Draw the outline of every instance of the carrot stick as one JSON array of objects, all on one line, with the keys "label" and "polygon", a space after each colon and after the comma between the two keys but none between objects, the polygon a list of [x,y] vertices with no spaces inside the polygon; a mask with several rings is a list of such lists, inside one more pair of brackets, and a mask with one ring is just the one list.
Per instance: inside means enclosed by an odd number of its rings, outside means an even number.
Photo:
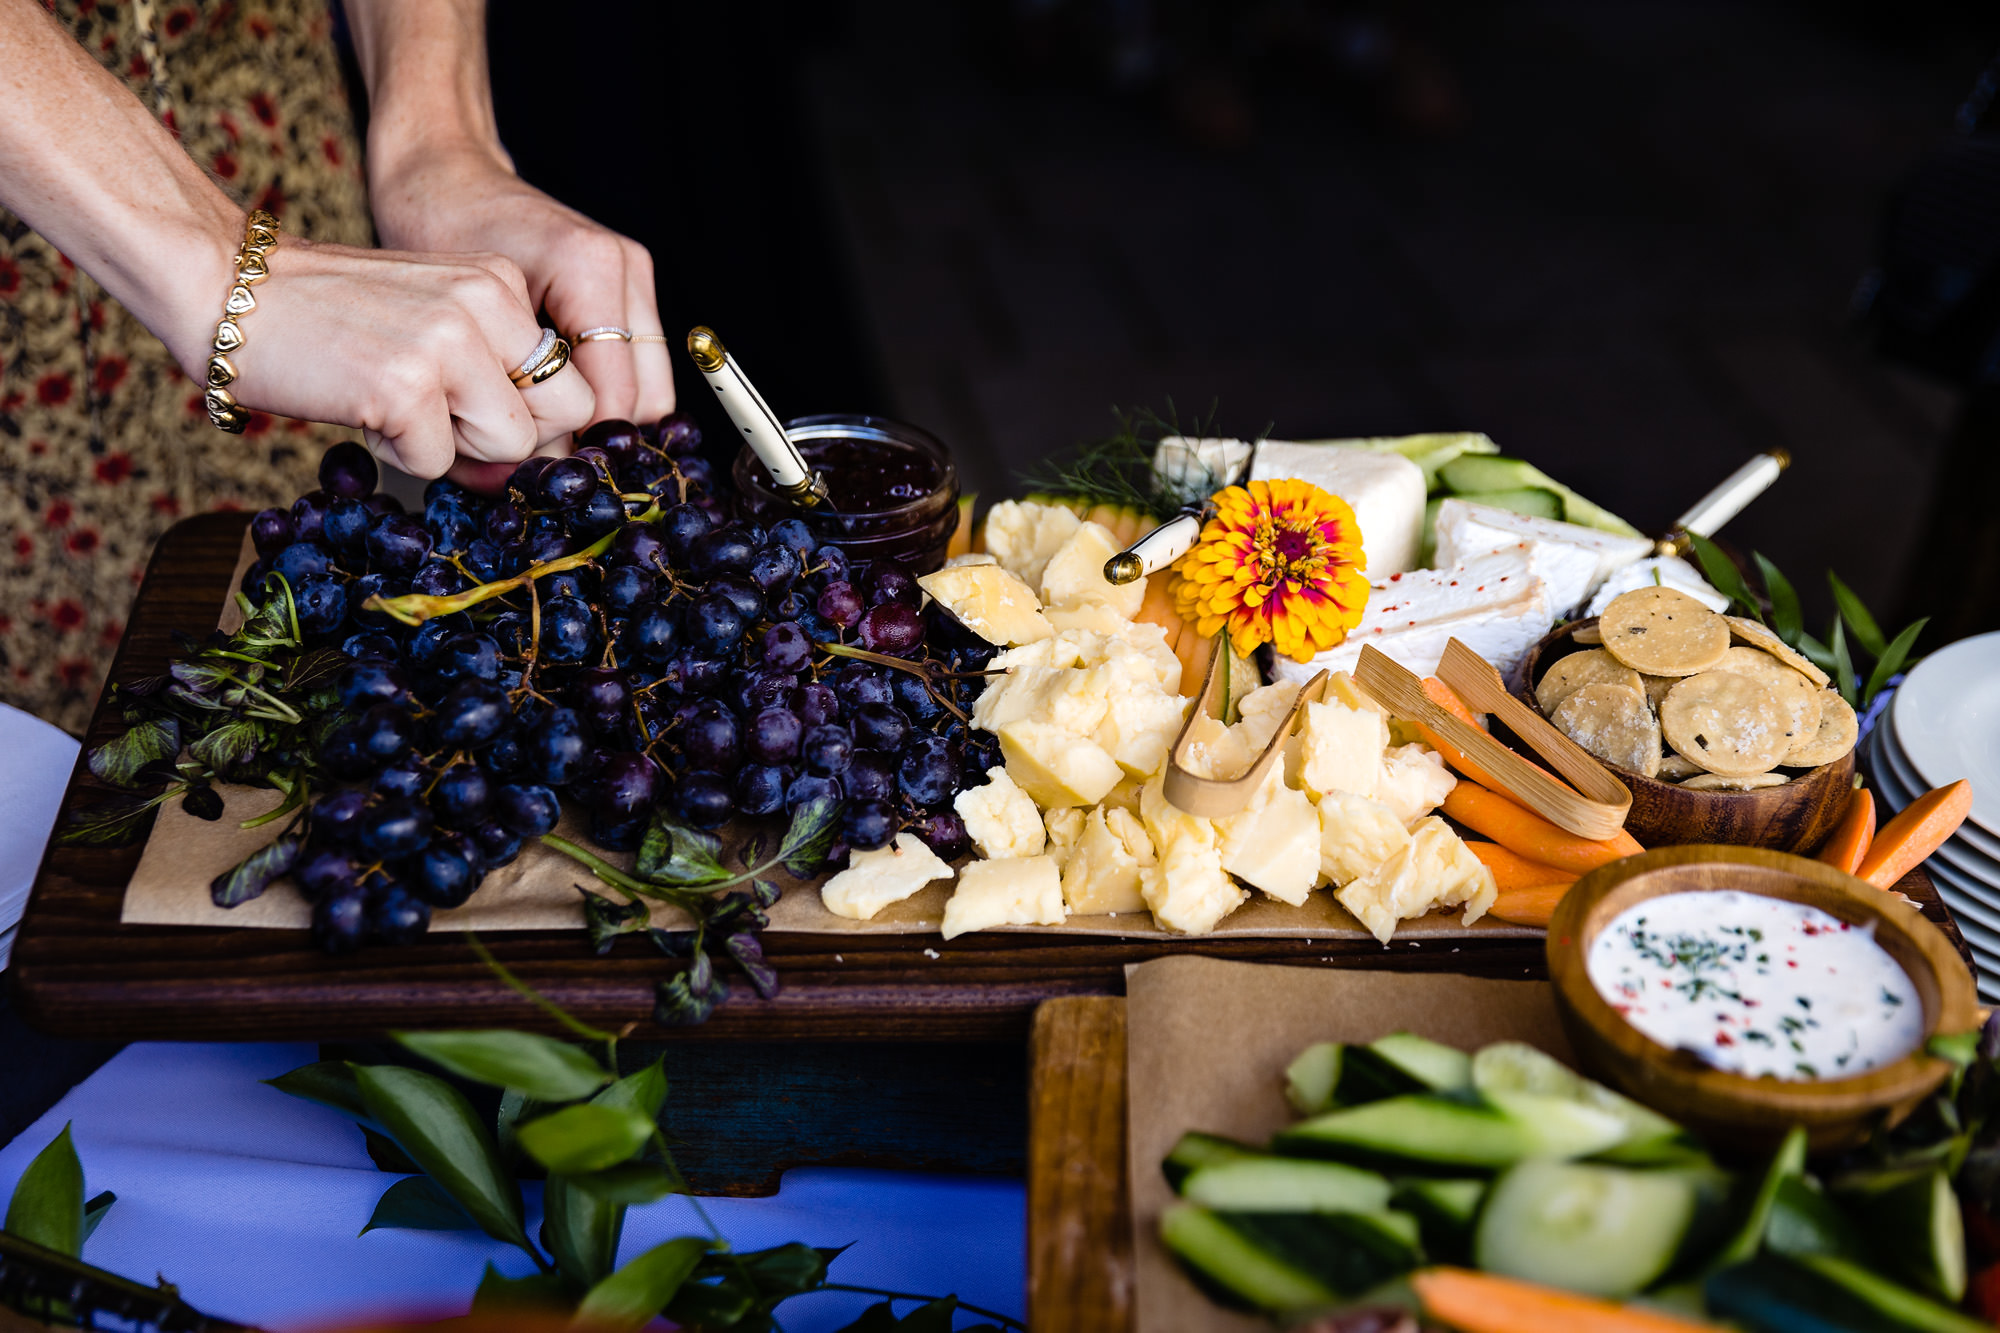
[{"label": "carrot stick", "polygon": [[[1454,744],[1420,722],[1412,723],[1426,743],[1438,751],[1450,767],[1489,789],[1505,789],[1503,785]],[[1426,678],[1422,684],[1423,693],[1434,703],[1450,712],[1469,725],[1486,730],[1485,715],[1473,713],[1447,684],[1435,678]],[[1531,760],[1525,760],[1537,768],[1542,767]]]},{"label": "carrot stick", "polygon": [[1623,829],[1614,838],[1598,842],[1577,837],[1495,792],[1472,782],[1460,781],[1441,807],[1446,815],[1525,858],[1582,874],[1644,849]]},{"label": "carrot stick", "polygon": [[1467,724],[1484,730],[1487,726],[1485,715],[1475,713],[1465,704],[1451,687],[1438,678],[1428,677],[1422,681],[1422,692],[1434,703],[1450,712]]},{"label": "carrot stick", "polygon": [[1817,859],[1850,875],[1855,874],[1868,851],[1876,832],[1876,813],[1872,793],[1865,787],[1854,792],[1840,823],[1820,851]]},{"label": "carrot stick", "polygon": [[1972,805],[1972,787],[1963,779],[1925,793],[1879,829],[1854,874],[1879,888],[1888,889],[1948,840],[1965,820]]},{"label": "carrot stick", "polygon": [[1531,860],[1492,842],[1468,841],[1465,846],[1493,872],[1498,888],[1504,893],[1511,889],[1525,889],[1557,885],[1566,886],[1578,877],[1577,872]]},{"label": "carrot stick", "polygon": [[1688,1321],[1653,1310],[1606,1301],[1504,1277],[1462,1269],[1439,1267],[1417,1271],[1409,1279],[1427,1314],[1466,1333],[1716,1333],[1715,1326]]},{"label": "carrot stick", "polygon": [[1547,929],[1557,908],[1575,880],[1507,889],[1499,893],[1486,914],[1512,924]]}]

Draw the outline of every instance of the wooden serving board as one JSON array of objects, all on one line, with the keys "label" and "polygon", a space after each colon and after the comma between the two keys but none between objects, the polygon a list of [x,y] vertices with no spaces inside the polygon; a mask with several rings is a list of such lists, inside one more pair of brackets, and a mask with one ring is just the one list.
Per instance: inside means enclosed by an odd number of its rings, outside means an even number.
[{"label": "wooden serving board", "polygon": [[[935,936],[766,934],[765,947],[785,986],[771,1002],[748,996],[746,986],[699,1028],[663,1030],[650,1022],[654,986],[673,966],[644,941],[624,938],[606,957],[593,956],[578,930],[493,933],[485,941],[505,965],[584,1019],[650,1039],[858,1040],[1021,1040],[1037,1004],[1054,997],[1121,994],[1124,966],[1173,952],[1270,963],[1450,971],[1498,977],[1544,975],[1540,939],[1394,940],[1186,939],[978,934],[939,949]],[[508,1024],[547,1027],[547,1020],[494,979],[461,939],[441,934],[416,945],[328,958],[300,931],[121,925],[121,902],[142,847],[113,849],[51,848],[45,855],[15,949],[12,976],[26,1013],[44,1031],[76,1038],[282,1040],[370,1037],[396,1027]],[[173,630],[203,636],[213,627],[235,567],[247,515],[211,514],[183,521],[165,536],[154,553],[113,666],[112,680],[129,681],[160,672],[171,655]],[[64,811],[109,795],[80,762],[65,794]],[[1928,882],[1916,877],[1902,886],[1957,943],[1957,933]],[[100,706],[85,748],[115,735],[120,721]]]}]

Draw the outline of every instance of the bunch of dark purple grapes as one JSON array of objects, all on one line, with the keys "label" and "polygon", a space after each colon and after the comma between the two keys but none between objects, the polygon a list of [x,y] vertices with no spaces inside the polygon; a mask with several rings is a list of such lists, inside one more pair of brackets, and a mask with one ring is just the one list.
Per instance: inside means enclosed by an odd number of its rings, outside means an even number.
[{"label": "bunch of dark purple grapes", "polygon": [[656,818],[712,831],[735,816],[778,816],[820,797],[843,800],[843,846],[876,849],[909,828],[947,858],[969,849],[951,798],[1000,760],[991,736],[971,730],[964,717],[994,650],[942,613],[925,614],[912,572],[892,560],[857,567],[795,517],[768,526],[730,521],[694,423],[677,415],[647,428],[599,422],[571,458],[523,462],[499,497],[479,497],[445,480],[430,483],[421,518],[375,492],[376,463],[358,444],[335,445],[321,462],[320,490],[252,520],[258,560],[243,582],[253,600],[285,577],[308,642],[339,646],[351,660],[338,675],[339,719],[319,741],[317,784],[293,877],[314,905],[314,934],[330,952],[421,937],[432,909],[456,906],[570,810],[600,847],[633,849]]}]

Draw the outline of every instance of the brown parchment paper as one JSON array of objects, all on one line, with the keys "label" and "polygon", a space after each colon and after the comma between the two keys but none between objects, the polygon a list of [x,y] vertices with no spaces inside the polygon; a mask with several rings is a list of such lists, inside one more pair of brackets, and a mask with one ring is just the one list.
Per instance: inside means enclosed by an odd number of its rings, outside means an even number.
[{"label": "brown parchment paper", "polygon": [[[207,823],[183,812],[178,801],[163,804],[125,895],[120,920],[133,924],[302,929],[310,924],[310,907],[287,879],[259,897],[230,910],[214,906],[208,888],[213,880],[273,837],[275,827],[242,830],[241,822],[276,808],[283,797],[272,789],[219,786],[226,804],[222,819]],[[617,897],[573,860],[532,842],[514,863],[490,873],[466,906],[434,913],[431,929],[497,931],[578,928],[583,924],[580,884]],[[815,934],[936,933],[953,881],[938,881],[865,922],[838,916],[824,908],[816,885],[777,874],[769,877],[786,891],[769,913],[771,930]],[[1322,890],[1299,908],[1256,895],[1219,925],[1213,935],[1347,940],[1370,937],[1355,919]],[[1543,932],[1487,918],[1463,928],[1456,913],[1406,921],[1397,935],[1428,941],[1481,936],[1536,938]],[[1170,936],[1145,913],[1072,918],[1061,926],[1002,928],[1016,932],[1122,937]],[[247,534],[219,622],[226,631],[241,625],[233,593],[256,556]],[[589,846],[584,823],[565,816],[559,834]],[[663,907],[655,912],[654,924],[671,930],[680,914]],[[629,870],[630,854],[605,853],[605,860]]]},{"label": "brown parchment paper", "polygon": [[1139,1333],[1269,1333],[1271,1325],[1216,1305],[1183,1274],[1158,1239],[1158,1220],[1173,1198],[1159,1164],[1183,1132],[1199,1129],[1259,1144],[1296,1118],[1283,1097],[1283,1068],[1306,1046],[1319,1041],[1363,1042],[1402,1029],[1469,1051],[1498,1040],[1523,1040],[1573,1064],[1546,981],[1503,981],[1443,974],[1299,968],[1236,963],[1196,956],[1174,956],[1127,968],[1128,1162],[1134,1233],[1134,1324]]}]

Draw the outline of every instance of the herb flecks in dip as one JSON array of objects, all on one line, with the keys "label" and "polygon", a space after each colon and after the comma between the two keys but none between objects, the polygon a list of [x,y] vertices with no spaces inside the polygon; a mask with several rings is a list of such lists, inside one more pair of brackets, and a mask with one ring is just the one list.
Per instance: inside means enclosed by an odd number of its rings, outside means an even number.
[{"label": "herb flecks in dip", "polygon": [[1598,992],[1634,1027],[1661,1045],[1690,1051],[1715,1067],[1733,1073],[1797,1080],[1845,1078],[1894,1062],[1917,1047],[1924,1033],[1921,1001],[1909,977],[1866,928],[1858,929],[1812,906],[1747,892],[1724,890],[1656,896],[1621,913],[1591,942],[1587,971]]}]

